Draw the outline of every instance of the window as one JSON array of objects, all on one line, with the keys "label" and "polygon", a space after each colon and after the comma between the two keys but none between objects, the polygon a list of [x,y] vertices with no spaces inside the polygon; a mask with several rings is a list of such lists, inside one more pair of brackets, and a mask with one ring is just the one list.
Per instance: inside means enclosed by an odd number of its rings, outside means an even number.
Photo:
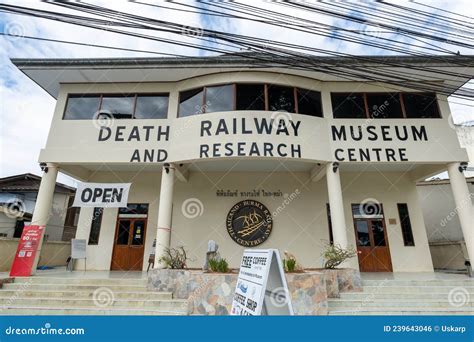
[{"label": "window", "polygon": [[265,110],[265,99],[264,84],[236,84],[236,110],[252,110],[261,111]]},{"label": "window", "polygon": [[103,96],[100,109],[100,114],[110,114],[116,119],[129,119],[133,118],[134,108],[134,104],[135,96],[128,96],[112,95],[110,96]]},{"label": "window", "polygon": [[116,119],[158,119],[167,117],[168,104],[169,98],[168,94],[162,94],[158,95],[146,94],[114,95],[69,95],[64,115],[65,120],[97,119],[99,114],[106,117],[110,116]]},{"label": "window", "polygon": [[403,118],[403,114],[401,105],[400,100],[400,93],[366,93],[367,99],[369,115],[370,118]]},{"label": "window", "polygon": [[204,89],[202,88],[195,89],[186,91],[180,93],[179,113],[179,117],[184,117],[204,113],[203,103]]},{"label": "window", "polygon": [[211,112],[230,111],[234,109],[234,85],[226,85],[222,86],[206,87],[205,100],[204,112]]},{"label": "window", "polygon": [[397,204],[400,222],[404,244],[406,246],[415,246],[412,229],[408,209],[408,207],[406,203],[401,203]]},{"label": "window", "polygon": [[136,100],[135,117],[137,119],[166,119],[168,110],[168,95],[138,95]]},{"label": "window", "polygon": [[334,242],[333,233],[331,217],[330,206],[328,202],[326,205],[327,216],[329,232],[329,243],[332,245]]},{"label": "window", "polygon": [[88,244],[91,245],[98,245],[101,226],[102,216],[103,212],[103,208],[96,208],[98,207],[94,208],[93,213],[90,232],[89,237]]},{"label": "window", "polygon": [[319,92],[303,89],[297,88],[298,113],[303,114],[320,117],[323,117],[322,112],[321,94]]},{"label": "window", "polygon": [[268,85],[268,111],[282,111],[286,112],[295,113],[295,99],[294,88],[282,86]]},{"label": "window", "polygon": [[437,101],[435,93],[402,93],[405,110],[407,118],[440,118],[440,115]]},{"label": "window", "polygon": [[127,204],[127,207],[119,208],[119,215],[125,214],[126,215],[139,215],[144,214],[145,216],[148,212],[148,204]]},{"label": "window", "polygon": [[351,93],[353,94],[345,93],[331,93],[331,98],[333,113],[334,118],[367,118],[366,113],[364,99],[363,94]]},{"label": "window", "polygon": [[64,119],[73,120],[77,120],[92,119],[99,109],[100,101],[100,96],[96,95],[69,95],[67,102],[66,109],[64,115]]}]

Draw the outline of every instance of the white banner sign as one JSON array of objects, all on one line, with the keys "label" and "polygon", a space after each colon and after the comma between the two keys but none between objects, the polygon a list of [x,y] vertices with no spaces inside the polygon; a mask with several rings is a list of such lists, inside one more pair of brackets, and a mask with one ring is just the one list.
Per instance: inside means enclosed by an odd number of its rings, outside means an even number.
[{"label": "white banner sign", "polygon": [[102,207],[106,208],[119,207],[127,207],[129,191],[131,183],[79,183],[76,192],[73,206],[78,207]]},{"label": "white banner sign", "polygon": [[232,304],[231,315],[293,315],[291,300],[286,281],[279,253],[277,249],[259,250],[256,249],[252,250],[245,250],[241,262],[239,275]]}]

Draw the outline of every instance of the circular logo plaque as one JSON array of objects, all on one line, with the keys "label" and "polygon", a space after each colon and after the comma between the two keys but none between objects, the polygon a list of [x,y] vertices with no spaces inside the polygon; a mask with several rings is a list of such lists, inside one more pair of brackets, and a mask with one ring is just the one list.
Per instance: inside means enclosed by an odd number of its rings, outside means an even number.
[{"label": "circular logo plaque", "polygon": [[273,222],[271,212],[260,202],[252,200],[244,200],[234,205],[230,210],[227,216],[226,223],[226,227],[229,234],[234,241],[240,245],[247,247],[252,247],[262,244],[269,236],[272,230]]}]

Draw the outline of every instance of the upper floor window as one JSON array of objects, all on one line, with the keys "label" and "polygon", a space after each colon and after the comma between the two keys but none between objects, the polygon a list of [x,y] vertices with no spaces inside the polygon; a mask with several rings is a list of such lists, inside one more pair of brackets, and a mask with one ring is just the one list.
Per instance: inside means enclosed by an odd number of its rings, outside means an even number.
[{"label": "upper floor window", "polygon": [[331,93],[331,99],[334,118],[371,118],[375,119],[400,118],[441,118],[435,93]]},{"label": "upper floor window", "polygon": [[70,94],[68,98],[63,118],[67,120],[72,120],[95,119],[101,115],[111,116],[116,119],[159,119],[167,117],[168,107],[168,94],[142,94],[120,95],[116,94],[108,95]]},{"label": "upper floor window", "polygon": [[255,110],[282,111],[308,115],[322,117],[321,97],[319,92],[310,90],[278,85],[247,83],[231,84],[203,87],[180,92],[179,111],[179,116],[184,117],[198,114],[224,111],[243,110]]}]

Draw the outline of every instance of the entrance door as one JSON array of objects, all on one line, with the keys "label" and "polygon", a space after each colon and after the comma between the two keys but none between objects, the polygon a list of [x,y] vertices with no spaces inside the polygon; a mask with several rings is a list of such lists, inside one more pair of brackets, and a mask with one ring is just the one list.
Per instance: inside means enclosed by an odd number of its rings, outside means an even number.
[{"label": "entrance door", "polygon": [[386,231],[383,215],[377,215],[377,217],[364,217],[364,215],[354,215],[354,223],[358,255],[359,266],[361,272],[392,272],[391,258]]},{"label": "entrance door", "polygon": [[144,247],[146,228],[146,218],[119,218],[117,220],[117,224],[114,242],[111,269],[114,270],[122,270],[126,271],[133,270],[142,270]]}]

